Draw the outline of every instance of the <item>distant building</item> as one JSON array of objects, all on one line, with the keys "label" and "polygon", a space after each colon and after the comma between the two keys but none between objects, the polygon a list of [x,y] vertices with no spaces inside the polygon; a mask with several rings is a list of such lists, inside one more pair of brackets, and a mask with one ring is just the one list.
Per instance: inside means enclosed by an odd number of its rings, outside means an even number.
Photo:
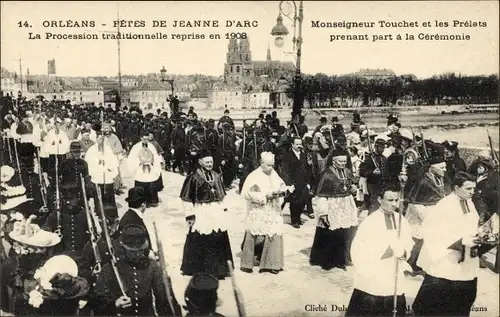
[{"label": "distant building", "polygon": [[105,91],[103,87],[67,87],[65,91],[66,100],[70,100],[72,102],[77,104],[82,103],[90,104],[93,103],[97,106],[100,104],[105,105]]},{"label": "distant building", "polygon": [[248,92],[243,95],[243,108],[246,109],[270,108],[270,96],[269,92]]},{"label": "distant building", "polygon": [[295,68],[294,64],[290,62],[272,61],[270,48],[268,47],[266,61],[253,61],[250,46],[250,42],[248,38],[239,41],[239,44],[236,39],[230,39],[228,46],[228,51],[226,55],[226,62],[224,66],[224,82],[238,85],[241,84],[254,85],[260,81],[262,75],[266,75],[271,81],[285,74],[287,75],[294,72]]},{"label": "distant building", "polygon": [[[142,109],[169,109],[169,102],[167,100],[171,94],[171,88],[170,84],[166,83],[156,82],[145,82],[139,87],[130,91],[130,103],[137,105]],[[187,102],[190,98],[191,92],[184,90],[174,90],[174,95],[178,97],[181,102]]]},{"label": "distant building", "polygon": [[388,79],[396,77],[396,75],[393,70],[387,69],[360,69],[359,71],[353,74],[354,76],[370,80],[373,79]]},{"label": "distant building", "polygon": [[51,101],[52,100],[67,100],[65,92],[65,87],[57,83],[51,82],[35,82],[28,87],[28,91],[26,95],[29,98],[34,98],[38,96],[43,96],[45,100]]},{"label": "distant building", "polygon": [[52,75],[55,76],[56,74],[56,64],[55,59],[51,59],[53,60],[48,60],[48,70],[47,74],[50,76]]},{"label": "distant building", "polygon": [[403,80],[405,83],[409,83],[414,82],[418,80],[417,76],[413,74],[402,74],[404,75],[400,75],[400,76]]},{"label": "distant building", "polygon": [[244,104],[244,99],[243,95],[244,89],[242,86],[235,86],[219,84],[220,85],[214,85],[213,90],[209,92],[208,96],[210,109],[242,109]]},{"label": "distant building", "polygon": [[16,97],[18,93],[21,89],[21,85],[19,81],[18,79],[17,81],[17,75],[8,71],[4,68],[1,68],[1,89],[4,94],[8,94],[13,96]]}]

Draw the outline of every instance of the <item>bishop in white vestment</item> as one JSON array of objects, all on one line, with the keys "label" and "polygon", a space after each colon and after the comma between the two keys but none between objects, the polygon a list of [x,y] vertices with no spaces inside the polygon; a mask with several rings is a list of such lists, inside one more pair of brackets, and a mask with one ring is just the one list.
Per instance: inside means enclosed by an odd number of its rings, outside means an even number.
[{"label": "bishop in white vestment", "polygon": [[275,162],[274,155],[268,151],[261,154],[261,166],[248,175],[242,188],[241,196],[247,200],[247,212],[245,222],[246,230],[242,247],[241,264],[241,271],[249,273],[253,272],[254,256],[256,256],[259,262],[260,272],[269,272],[275,275],[284,268],[283,230],[284,223],[281,213],[281,206],[284,195],[289,188],[273,168]]}]

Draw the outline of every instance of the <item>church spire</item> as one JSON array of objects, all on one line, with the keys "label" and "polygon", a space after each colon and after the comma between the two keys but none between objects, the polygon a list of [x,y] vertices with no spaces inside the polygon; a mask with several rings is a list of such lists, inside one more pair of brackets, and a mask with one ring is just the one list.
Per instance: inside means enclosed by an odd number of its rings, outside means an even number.
[{"label": "church spire", "polygon": [[266,60],[267,62],[271,62],[271,52],[269,43],[268,42],[267,55]]}]

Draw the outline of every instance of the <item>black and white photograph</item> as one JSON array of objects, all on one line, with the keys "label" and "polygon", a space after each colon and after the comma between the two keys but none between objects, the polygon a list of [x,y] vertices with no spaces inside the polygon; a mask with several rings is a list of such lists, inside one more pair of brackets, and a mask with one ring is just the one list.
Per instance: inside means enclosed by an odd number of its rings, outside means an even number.
[{"label": "black and white photograph", "polygon": [[191,316],[254,317],[446,316],[499,317],[499,146],[500,5],[498,1],[5,1],[1,2],[0,52],[1,80],[0,129],[0,316]]}]

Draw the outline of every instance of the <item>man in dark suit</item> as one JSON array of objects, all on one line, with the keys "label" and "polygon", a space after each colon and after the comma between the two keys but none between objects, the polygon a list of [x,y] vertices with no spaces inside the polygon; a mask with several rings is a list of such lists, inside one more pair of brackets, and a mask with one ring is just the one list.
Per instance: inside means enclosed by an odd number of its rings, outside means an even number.
[{"label": "man in dark suit", "polygon": [[359,176],[367,178],[368,197],[365,197],[365,203],[368,202],[368,211],[370,213],[378,209],[379,205],[377,198],[382,188],[390,181],[390,176],[387,159],[383,154],[386,147],[386,140],[379,138],[375,140],[373,152],[366,156],[364,162],[361,163],[359,169]]},{"label": "man in dark suit", "polygon": [[139,187],[134,187],[128,190],[128,197],[124,200],[128,203],[129,209],[121,218],[119,223],[117,232],[117,236],[121,236],[123,229],[124,228],[129,225],[137,225],[141,226],[146,229],[146,232],[148,232],[148,240],[150,247],[154,247],[157,245],[151,243],[151,239],[146,225],[144,221],[143,215],[146,209],[146,197],[143,188]]},{"label": "man in dark suit", "polygon": [[[300,216],[304,209],[308,201],[310,196],[311,166],[308,164],[306,154],[302,151],[303,147],[302,141],[300,137],[295,137],[292,142],[292,146],[291,150],[285,153],[282,162],[282,175],[281,175],[287,186],[291,186],[294,185],[294,191],[286,198],[290,205],[291,223],[294,228],[300,228]],[[314,217],[309,214],[310,219]]]}]

